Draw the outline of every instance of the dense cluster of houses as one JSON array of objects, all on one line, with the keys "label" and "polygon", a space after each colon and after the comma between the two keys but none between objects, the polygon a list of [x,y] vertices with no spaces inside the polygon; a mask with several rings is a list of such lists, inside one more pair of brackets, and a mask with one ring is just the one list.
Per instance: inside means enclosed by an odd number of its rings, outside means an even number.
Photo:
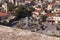
[{"label": "dense cluster of houses", "polygon": [[40,19],[38,18],[42,15],[49,17],[46,19],[46,22],[53,23],[58,23],[60,20],[60,0],[33,0],[33,3],[32,0],[0,0],[0,3],[3,3],[2,7],[4,11],[0,12],[0,17],[6,17],[8,15],[9,16],[10,15],[7,11],[7,6],[6,2],[13,2],[11,3],[15,4],[15,6],[22,4],[24,5],[25,4],[32,4],[32,5],[35,9],[35,11],[34,11],[32,16],[38,19]]},{"label": "dense cluster of houses", "polygon": [[47,0],[43,1],[43,3],[40,1],[37,2],[37,5],[32,6],[36,9],[35,10],[33,13],[35,14],[33,16],[38,18],[40,16],[38,15],[43,15],[48,17],[46,20],[46,22],[52,23],[56,23],[57,24],[60,20],[60,0]]}]

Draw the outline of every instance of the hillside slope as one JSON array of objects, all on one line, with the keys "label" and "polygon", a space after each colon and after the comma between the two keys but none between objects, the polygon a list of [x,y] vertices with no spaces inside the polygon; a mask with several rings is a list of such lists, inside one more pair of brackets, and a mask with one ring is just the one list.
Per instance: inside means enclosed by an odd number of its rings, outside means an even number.
[{"label": "hillside slope", "polygon": [[4,26],[0,26],[0,40],[60,40],[60,38],[48,36],[43,34],[36,33],[24,30],[13,28],[6,27]]}]

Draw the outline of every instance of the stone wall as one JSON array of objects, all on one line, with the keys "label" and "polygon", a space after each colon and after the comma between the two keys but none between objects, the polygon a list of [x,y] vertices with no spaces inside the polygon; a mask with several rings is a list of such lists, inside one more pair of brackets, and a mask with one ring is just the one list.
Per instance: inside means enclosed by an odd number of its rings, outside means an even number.
[{"label": "stone wall", "polygon": [[0,26],[0,40],[60,40],[60,38],[48,36],[46,35],[37,33],[24,30],[21,29],[11,28],[3,26]]}]

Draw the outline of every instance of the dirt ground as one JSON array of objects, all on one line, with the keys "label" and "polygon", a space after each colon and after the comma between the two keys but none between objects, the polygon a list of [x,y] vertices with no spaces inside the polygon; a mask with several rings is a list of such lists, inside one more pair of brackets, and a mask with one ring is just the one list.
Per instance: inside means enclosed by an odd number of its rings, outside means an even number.
[{"label": "dirt ground", "polygon": [[42,34],[37,33],[24,30],[21,29],[11,28],[3,26],[0,26],[0,40],[60,40],[60,38],[49,36]]}]

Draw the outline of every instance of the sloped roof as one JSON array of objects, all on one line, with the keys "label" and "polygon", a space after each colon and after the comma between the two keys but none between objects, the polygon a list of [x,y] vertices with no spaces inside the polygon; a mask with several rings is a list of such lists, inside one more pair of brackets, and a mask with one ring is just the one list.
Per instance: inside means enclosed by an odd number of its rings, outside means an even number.
[{"label": "sloped roof", "polygon": [[42,11],[42,9],[35,9],[35,12],[41,13]]},{"label": "sloped roof", "polygon": [[48,13],[50,14],[45,14],[45,16],[52,17],[52,16],[56,16],[56,13]]},{"label": "sloped roof", "polygon": [[0,12],[0,17],[7,16],[9,14],[2,12]]}]

